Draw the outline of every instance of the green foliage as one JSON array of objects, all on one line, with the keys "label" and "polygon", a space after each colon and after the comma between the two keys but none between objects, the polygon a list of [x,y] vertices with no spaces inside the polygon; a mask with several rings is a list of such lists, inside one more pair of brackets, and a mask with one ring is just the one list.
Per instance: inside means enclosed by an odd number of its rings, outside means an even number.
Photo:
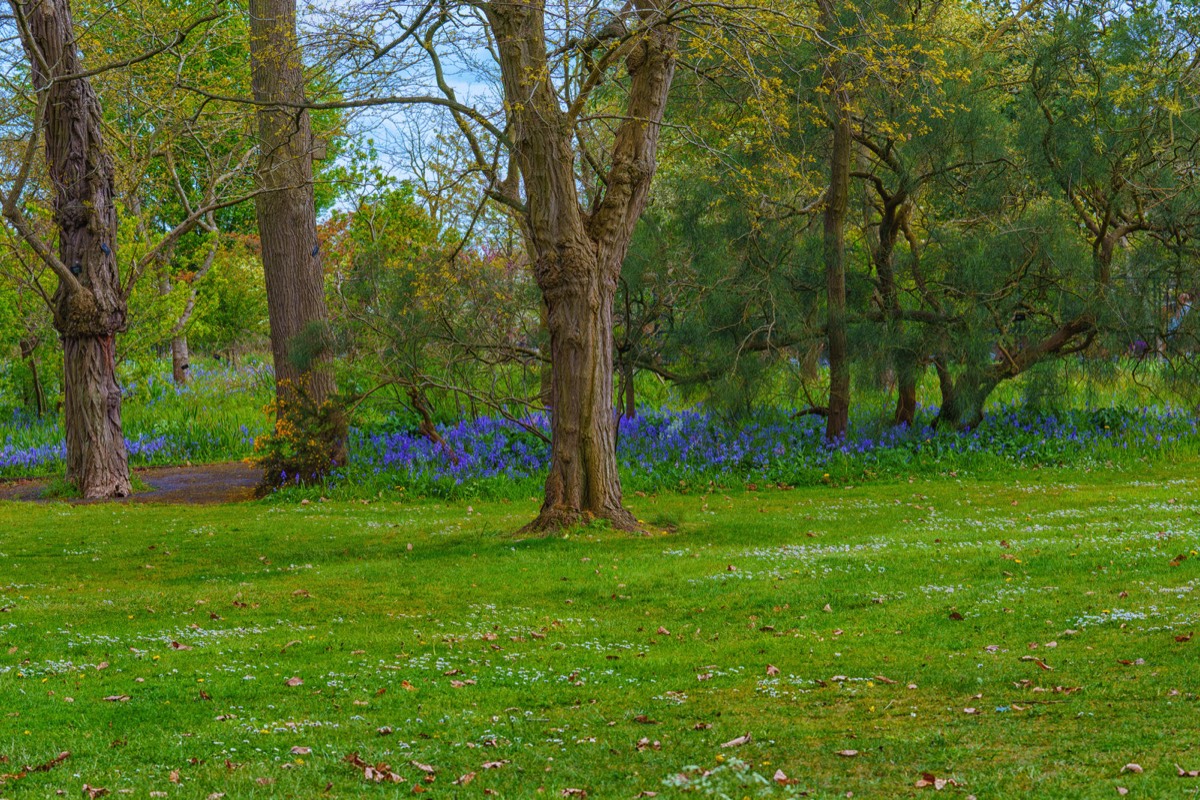
[{"label": "green foliage", "polygon": [[266,493],[283,487],[317,484],[332,471],[345,465],[347,460],[346,443],[349,431],[346,413],[338,399],[330,399],[319,403],[314,401],[302,385],[282,385],[276,396],[264,409],[264,414],[276,420],[271,433],[255,438],[255,461],[265,471],[260,489]]}]

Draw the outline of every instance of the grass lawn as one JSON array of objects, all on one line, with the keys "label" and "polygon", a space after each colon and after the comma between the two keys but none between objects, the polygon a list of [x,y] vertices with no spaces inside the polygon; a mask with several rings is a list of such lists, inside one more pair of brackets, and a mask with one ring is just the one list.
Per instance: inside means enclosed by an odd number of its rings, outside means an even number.
[{"label": "grass lawn", "polygon": [[[640,518],[671,531],[636,538],[595,529],[547,540],[520,540],[509,534],[533,515],[536,503],[269,503],[216,507],[0,504],[0,713],[0,798],[78,797],[84,784],[139,798],[374,797],[564,797],[678,796],[664,781],[684,772],[696,796],[895,798],[936,792],[915,785],[924,773],[955,781],[942,794],[979,797],[1117,797],[1195,797],[1200,783],[1176,770],[1200,770],[1200,637],[1184,642],[1200,625],[1200,461],[1130,472],[1027,471],[1004,483],[956,479],[628,499]],[[353,753],[404,781],[373,783],[344,758]],[[769,780],[780,770],[796,783],[748,786],[739,762]],[[65,750],[65,761],[21,777],[21,768],[48,764]],[[1132,761],[1145,772],[1120,773]]]}]

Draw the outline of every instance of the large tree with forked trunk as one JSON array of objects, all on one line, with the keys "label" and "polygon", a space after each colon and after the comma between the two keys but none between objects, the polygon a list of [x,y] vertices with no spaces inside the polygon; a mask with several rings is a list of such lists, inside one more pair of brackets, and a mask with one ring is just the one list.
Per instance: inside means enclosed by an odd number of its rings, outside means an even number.
[{"label": "large tree with forked trunk", "polygon": [[613,391],[613,315],[617,283],[636,223],[646,204],[655,168],[660,129],[675,69],[678,29],[669,19],[677,4],[668,0],[641,0],[629,16],[633,29],[600,58],[613,62],[622,57],[628,77],[626,108],[611,140],[602,192],[585,205],[579,189],[577,131],[585,94],[566,106],[550,79],[543,3],[487,3],[486,14],[495,34],[506,103],[511,154],[522,180],[524,199],[511,203],[519,215],[535,276],[546,305],[551,357],[552,452],[543,508],[530,529],[550,530],[592,518],[607,520],[620,529],[635,529],[637,520],[623,506],[616,460]]}]

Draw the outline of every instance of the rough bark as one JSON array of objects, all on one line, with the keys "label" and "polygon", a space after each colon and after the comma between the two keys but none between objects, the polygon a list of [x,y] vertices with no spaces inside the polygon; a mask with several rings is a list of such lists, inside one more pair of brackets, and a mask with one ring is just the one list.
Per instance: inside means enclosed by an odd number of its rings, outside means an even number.
[{"label": "rough bark", "polygon": [[[845,87],[844,70],[839,58],[832,54],[828,68],[829,78],[833,85],[831,111],[833,122],[829,188],[824,213],[824,236],[823,249],[826,275],[827,323],[826,331],[830,378],[826,440],[832,442],[844,439],[848,428],[850,399],[850,372],[847,317],[846,312],[846,273],[845,230],[848,211],[852,141],[850,99]],[[835,31],[839,22],[831,0],[819,0],[821,23],[826,31]]]},{"label": "rough bark", "polygon": [[617,127],[602,199],[589,211],[582,208],[575,167],[574,121],[550,84],[544,23],[545,7],[542,1],[510,3],[495,1],[485,7],[498,47],[513,157],[520,171],[525,198],[521,221],[536,280],[545,302],[551,357],[551,460],[541,513],[526,529],[537,533],[602,518],[618,529],[636,530],[637,520],[623,506],[615,453],[616,421],[613,399],[613,320],[617,282],[636,222],[645,206],[655,168],[661,123],[674,73],[678,30],[662,22],[663,13],[673,5],[669,0],[643,0],[637,4],[639,26],[624,62],[629,79],[625,118]]},{"label": "rough bark", "polygon": [[313,177],[313,138],[309,115],[306,109],[294,107],[305,102],[305,80],[296,33],[296,9],[294,0],[250,0],[250,44],[253,94],[257,102],[282,104],[261,106],[257,114],[260,154],[258,181],[262,191],[255,199],[264,270],[277,393],[283,398],[300,388],[318,406],[332,396],[335,387],[328,358],[298,359],[295,351],[300,337],[322,336],[328,322],[322,266],[316,228]]},{"label": "rough bark", "polygon": [[[115,371],[115,335],[126,328],[126,307],[116,261],[117,217],[114,203],[113,160],[103,141],[101,105],[87,78],[68,78],[83,71],[76,43],[68,0],[10,0],[21,34],[41,108],[46,161],[53,189],[53,218],[58,231],[57,275],[60,281],[53,298],[53,319],[64,345],[64,425],[67,451],[66,476],[86,499],[125,496],[132,492],[121,422],[121,394]],[[13,202],[7,202],[4,213],[23,236],[46,259],[50,256]]]}]

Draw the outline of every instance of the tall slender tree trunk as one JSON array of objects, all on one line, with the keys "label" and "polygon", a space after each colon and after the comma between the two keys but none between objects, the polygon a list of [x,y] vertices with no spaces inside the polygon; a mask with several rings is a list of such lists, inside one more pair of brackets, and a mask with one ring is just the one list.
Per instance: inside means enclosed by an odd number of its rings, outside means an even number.
[{"label": "tall slender tree trunk", "polygon": [[[830,166],[830,180],[824,215],[824,256],[826,272],[827,312],[827,339],[830,380],[826,440],[832,442],[844,438],[848,428],[850,397],[850,375],[846,296],[845,226],[848,213],[852,140],[849,94],[845,87],[844,68],[837,53],[830,55],[829,77],[833,84],[831,112],[834,120]],[[821,24],[830,35],[837,30],[839,24],[832,0],[819,0]]]},{"label": "tall slender tree trunk", "polygon": [[904,325],[902,321],[900,295],[894,268],[895,248],[901,233],[907,209],[904,195],[883,196],[883,211],[878,227],[878,236],[874,246],[873,258],[880,290],[882,310],[885,322],[885,336],[897,378],[897,400],[894,417],[894,424],[911,426],[915,420],[917,386],[920,375],[919,355],[908,349],[904,341]]},{"label": "tall slender tree trunk", "polygon": [[316,228],[313,177],[313,138],[309,114],[305,108],[305,80],[296,31],[296,8],[294,0],[250,0],[250,44],[253,93],[256,101],[280,104],[260,107],[258,118],[260,157],[258,179],[261,190],[255,201],[260,236],[277,391],[283,396],[301,389],[314,403],[322,403],[334,393],[334,381],[327,356],[308,362],[298,359],[294,348],[300,337],[322,337],[328,320],[323,274]]},{"label": "tall slender tree trunk", "polygon": [[614,134],[602,199],[586,211],[582,207],[575,167],[574,123],[551,85],[542,0],[519,3],[489,2],[485,6],[498,48],[513,157],[519,169],[525,198],[519,213],[535,277],[545,303],[550,346],[551,459],[541,512],[526,530],[550,531],[592,519],[603,519],[620,529],[635,530],[638,522],[623,505],[615,452],[616,422],[613,399],[614,304],[621,267],[637,221],[646,204],[654,171],[661,124],[674,73],[679,31],[664,20],[674,0],[641,0],[636,9],[641,28],[624,61],[628,77],[625,113]]},{"label": "tall slender tree trunk", "polygon": [[43,417],[47,411],[45,393],[41,378],[36,356],[36,349],[38,345],[38,339],[32,336],[19,341],[21,358],[27,362],[30,369],[32,398],[39,418]]},{"label": "tall slender tree trunk", "polygon": [[894,417],[894,423],[911,427],[915,421],[917,406],[917,392],[921,369],[919,358],[916,354],[906,350],[898,350],[895,355],[897,376],[897,402]]},{"label": "tall slender tree trunk", "polygon": [[623,416],[628,419],[633,419],[637,417],[635,374],[635,369],[633,363],[627,359],[622,366],[622,382],[621,386],[623,397]]},{"label": "tall slender tree trunk", "polygon": [[[172,361],[172,374],[173,382],[178,386],[186,385],[189,381],[190,365],[187,338],[183,331],[194,307],[194,293],[193,299],[189,301],[184,313],[172,328],[172,334],[169,347]],[[167,263],[161,263],[162,273],[159,285],[159,293],[163,296],[169,295],[173,289]]]},{"label": "tall slender tree trunk", "polygon": [[[302,107],[305,102],[305,77],[297,38],[295,0],[250,0],[250,45],[253,93],[256,101],[279,104],[259,107],[258,116],[260,157],[258,177],[260,192],[256,197],[256,211],[262,252],[279,414],[288,417],[303,407],[312,412],[323,408],[334,396],[335,388],[328,346],[328,313],[324,291],[324,279],[316,227],[313,176],[314,141],[308,111]],[[346,453],[344,422],[326,430],[330,469],[345,462]]]},{"label": "tall slender tree trunk", "polygon": [[[64,424],[66,444],[66,478],[87,498],[120,497],[132,492],[121,419],[121,393],[115,369],[115,336],[126,327],[126,306],[116,261],[117,217],[114,203],[113,160],[103,141],[101,105],[87,78],[64,79],[84,70],[77,48],[68,0],[9,0],[15,14],[28,24],[21,37],[31,66],[33,87],[44,100],[43,125],[46,159],[52,186],[54,221],[58,231],[59,284],[53,298],[54,323],[64,346]],[[33,235],[18,209],[6,206],[5,213],[32,245]]]}]

